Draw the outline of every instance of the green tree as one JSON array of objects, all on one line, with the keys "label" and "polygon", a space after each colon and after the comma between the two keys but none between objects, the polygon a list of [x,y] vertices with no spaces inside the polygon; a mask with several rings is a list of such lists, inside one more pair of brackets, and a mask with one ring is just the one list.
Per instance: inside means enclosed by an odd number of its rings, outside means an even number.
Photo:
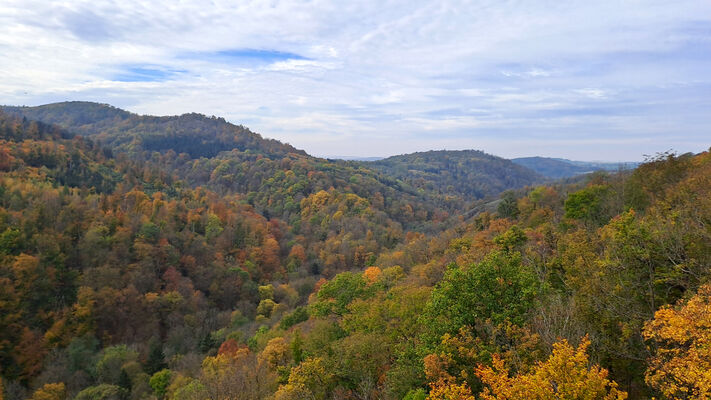
[{"label": "green tree", "polygon": [[163,369],[167,366],[165,362],[165,356],[163,351],[163,347],[159,340],[151,340],[148,357],[144,366],[145,372],[151,375]]},{"label": "green tree", "polygon": [[137,352],[128,349],[127,345],[118,345],[105,348],[102,356],[96,365],[96,372],[99,382],[114,385],[118,385],[123,365],[129,362],[137,360],[138,356]]},{"label": "green tree", "polygon": [[496,325],[506,321],[518,324],[522,324],[528,311],[532,308],[535,297],[541,290],[540,285],[532,272],[522,264],[520,254],[516,253],[509,254],[495,251],[487,256],[482,262],[464,267],[450,266],[444,277],[434,290],[426,306],[423,321],[427,329],[426,340],[432,345],[439,341],[440,337],[446,333],[455,334],[462,328],[472,328],[479,322],[490,320]]},{"label": "green tree", "polygon": [[501,200],[497,208],[499,215],[503,218],[515,218],[519,215],[519,211],[517,203],[517,199],[515,193],[512,191],[506,191],[502,196]]},{"label": "green tree", "polygon": [[350,272],[344,272],[337,275],[330,281],[324,284],[317,293],[317,302],[313,304],[312,308],[316,316],[326,316],[330,314],[342,315],[347,312],[346,307],[350,302],[357,298],[368,297],[374,290],[368,287],[367,283],[362,274]]},{"label": "green tree", "polygon": [[569,194],[564,204],[565,213],[565,217],[573,219],[578,219],[600,225],[606,222],[609,217],[605,212],[604,205],[605,197],[610,190],[609,186],[603,185],[591,185],[586,188],[573,193]]},{"label": "green tree", "polygon": [[495,237],[494,242],[502,248],[506,252],[511,252],[517,249],[527,241],[526,235],[516,224],[508,230],[502,234]]},{"label": "green tree", "polygon": [[149,383],[155,394],[159,399],[163,399],[165,396],[168,387],[171,381],[172,373],[169,369],[164,369],[158,372],[157,372],[150,377]]},{"label": "green tree", "polygon": [[91,386],[79,392],[73,400],[122,400],[125,395],[124,390],[118,386],[106,384],[101,384],[96,386]]}]

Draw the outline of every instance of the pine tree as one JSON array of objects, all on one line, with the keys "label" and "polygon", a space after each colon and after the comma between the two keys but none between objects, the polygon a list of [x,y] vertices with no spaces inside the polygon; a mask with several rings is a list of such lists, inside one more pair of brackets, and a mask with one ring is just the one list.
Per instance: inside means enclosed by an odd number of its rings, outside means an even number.
[{"label": "pine tree", "polygon": [[149,353],[144,368],[145,372],[152,375],[161,370],[167,367],[167,365],[165,362],[165,356],[163,350],[162,344],[157,340],[153,340],[150,345]]}]

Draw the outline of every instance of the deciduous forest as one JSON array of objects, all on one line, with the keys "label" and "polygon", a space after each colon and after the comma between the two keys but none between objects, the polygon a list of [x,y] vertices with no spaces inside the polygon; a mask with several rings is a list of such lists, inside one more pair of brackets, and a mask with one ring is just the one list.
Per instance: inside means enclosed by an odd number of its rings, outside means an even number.
[{"label": "deciduous forest", "polygon": [[417,153],[374,162],[339,161],[319,158],[216,117],[191,114],[174,117],[139,116],[107,105],[75,102],[36,107],[2,107],[0,119],[0,400],[61,400],[348,399],[460,400],[471,399],[709,399],[711,388],[711,154],[659,153],[634,169],[597,172],[557,181],[504,159],[476,151]]}]

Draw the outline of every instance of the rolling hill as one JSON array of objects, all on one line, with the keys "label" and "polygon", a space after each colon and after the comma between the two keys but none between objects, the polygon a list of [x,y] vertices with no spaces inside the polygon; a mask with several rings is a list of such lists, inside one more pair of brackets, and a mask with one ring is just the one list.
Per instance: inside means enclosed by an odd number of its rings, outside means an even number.
[{"label": "rolling hill", "polygon": [[[624,390],[632,399],[651,398],[661,385],[644,379],[665,367],[645,343],[682,349],[701,336],[695,333],[666,339],[664,326],[679,312],[696,331],[708,330],[709,317],[698,304],[709,303],[711,155],[665,154],[626,174],[604,174],[530,187],[543,177],[512,162],[476,151],[414,153],[374,162],[332,161],[315,157],[216,118],[192,114],[176,117],[140,117],[105,105],[67,103],[56,107],[0,110],[0,382],[4,399],[177,399],[229,398],[282,399],[424,399],[444,392],[472,396],[506,388],[543,371],[555,382],[573,379],[576,387],[598,384],[597,394]],[[501,189],[523,186],[498,200],[490,201]],[[470,209],[466,204],[477,197],[489,198]],[[690,375],[683,369],[672,371],[681,378]],[[548,391],[553,386],[545,380],[539,387]]]},{"label": "rolling hill", "polygon": [[[204,186],[222,193],[238,193],[246,195],[250,203],[268,215],[278,216],[287,220],[298,211],[300,201],[311,194],[331,188],[369,198],[382,196],[388,213],[401,223],[414,226],[440,212],[455,213],[467,207],[474,200],[496,196],[504,190],[523,187],[544,180],[540,176],[507,160],[478,151],[438,152],[414,153],[371,162],[328,160],[310,156],[303,151],[275,140],[267,139],[243,126],[229,123],[222,118],[193,114],[161,117],[137,115],[106,104],[87,102],[63,102],[34,107],[2,106],[2,110],[9,114],[58,126],[69,132],[87,137],[117,154],[124,154],[129,158],[188,186]],[[410,208],[423,218],[411,218]]]},{"label": "rolling hill", "polygon": [[516,164],[511,161],[476,150],[450,151],[443,150],[423,152],[394,156],[381,160],[370,162],[365,165],[402,181],[421,190],[435,192],[440,194],[455,195],[478,199],[494,195],[509,189],[527,186],[544,181],[544,177],[525,167]]},{"label": "rolling hill", "polygon": [[635,162],[621,162],[617,163],[609,162],[593,162],[575,161],[559,158],[535,157],[525,157],[523,158],[515,158],[510,161],[516,164],[531,169],[539,174],[551,179],[557,179],[566,178],[598,171],[616,171],[621,169],[627,170],[636,168],[639,164]]}]

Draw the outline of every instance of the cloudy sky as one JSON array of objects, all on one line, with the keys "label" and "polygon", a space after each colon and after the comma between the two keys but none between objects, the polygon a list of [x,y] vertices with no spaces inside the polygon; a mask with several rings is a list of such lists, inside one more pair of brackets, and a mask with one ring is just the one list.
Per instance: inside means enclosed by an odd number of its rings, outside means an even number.
[{"label": "cloudy sky", "polygon": [[551,1],[543,0],[401,1],[379,0],[337,1],[97,1],[2,0],[0,8],[0,104],[35,105],[68,100],[85,100],[107,103],[141,114],[170,115],[194,111],[222,117],[270,137],[286,141],[315,155],[383,156],[430,149],[478,149],[506,157],[538,155],[588,160],[634,160],[669,149],[699,152],[711,146],[711,0],[643,0]]}]

